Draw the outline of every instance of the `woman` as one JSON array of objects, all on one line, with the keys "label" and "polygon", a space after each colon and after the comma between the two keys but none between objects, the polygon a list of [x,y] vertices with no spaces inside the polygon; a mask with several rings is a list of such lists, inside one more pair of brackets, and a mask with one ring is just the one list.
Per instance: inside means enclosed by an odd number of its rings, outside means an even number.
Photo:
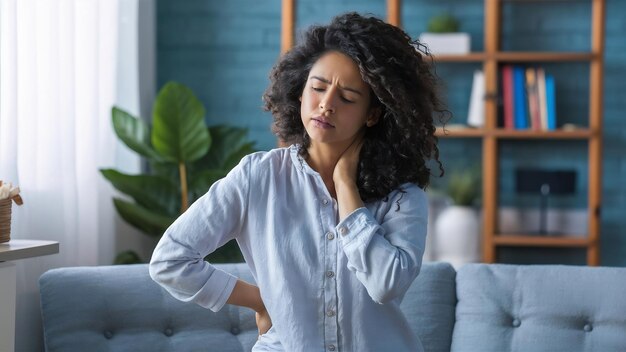
[{"label": "woman", "polygon": [[[421,351],[422,347],[399,308],[403,295],[419,273],[426,235],[427,202],[424,190],[431,174],[426,162],[433,158],[441,171],[432,116],[443,111],[435,90],[435,77],[417,46],[403,31],[378,19],[349,13],[335,18],[329,25],[311,27],[304,36],[303,42],[282,57],[271,73],[271,83],[264,96],[265,106],[274,116],[274,133],[292,146],[248,155],[223,179],[219,181],[166,231],[154,252],[150,266],[150,275],[175,297],[217,311],[227,302],[255,309],[260,337],[252,351]],[[231,239],[236,239],[258,286],[251,285],[215,268],[202,258]]]}]

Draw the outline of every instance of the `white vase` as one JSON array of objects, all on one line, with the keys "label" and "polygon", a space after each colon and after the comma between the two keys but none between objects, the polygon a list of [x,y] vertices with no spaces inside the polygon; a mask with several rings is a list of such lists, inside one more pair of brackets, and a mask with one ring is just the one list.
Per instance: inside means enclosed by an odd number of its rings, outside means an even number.
[{"label": "white vase", "polygon": [[479,262],[481,257],[480,234],[480,222],[478,214],[474,208],[467,206],[461,206],[453,205],[443,210],[439,215],[435,223],[435,254],[438,261],[449,262],[456,270],[466,263]]}]

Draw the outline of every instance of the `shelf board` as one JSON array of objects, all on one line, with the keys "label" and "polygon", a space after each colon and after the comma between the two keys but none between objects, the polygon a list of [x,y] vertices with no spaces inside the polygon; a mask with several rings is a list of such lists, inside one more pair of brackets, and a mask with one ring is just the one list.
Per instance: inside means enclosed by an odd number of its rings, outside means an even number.
[{"label": "shelf board", "polygon": [[585,238],[570,236],[565,236],[559,235],[558,237],[554,236],[527,235],[511,234],[512,235],[506,234],[506,235],[498,234],[493,237],[493,243],[497,246],[514,246],[537,247],[579,247],[583,248],[589,246],[591,243],[589,239],[585,237]]},{"label": "shelf board", "polygon": [[591,61],[597,58],[596,54],[589,52],[518,52],[514,51],[504,52],[500,51],[492,54],[481,52],[474,52],[466,54],[449,54],[433,55],[435,62],[481,62],[490,59],[494,59],[503,62],[580,62]]},{"label": "shelf board", "polygon": [[590,61],[596,58],[594,54],[587,52],[497,52],[493,57],[499,61],[516,62],[547,62],[554,61],[558,62],[569,61],[573,62],[582,61]]},{"label": "shelf board", "polygon": [[435,135],[442,138],[478,138],[492,136],[501,139],[590,139],[595,134],[589,129],[563,130],[545,131],[517,130],[512,130],[499,128],[494,130],[487,130],[479,128],[475,128],[463,127],[465,128],[454,127],[446,128],[445,131],[441,127],[437,127]]},{"label": "shelf board", "polygon": [[444,129],[438,126],[435,133],[436,136],[444,138],[479,138],[485,136],[485,129],[467,128],[448,128]]},{"label": "shelf board", "polygon": [[435,62],[479,62],[483,61],[487,59],[487,55],[483,52],[475,52],[467,54],[445,54],[437,55],[433,54],[433,59],[434,57]]},{"label": "shelf board", "polygon": [[521,130],[498,129],[493,131],[493,135],[499,138],[506,139],[587,139],[593,136],[592,130],[588,129],[563,130],[545,131]]}]

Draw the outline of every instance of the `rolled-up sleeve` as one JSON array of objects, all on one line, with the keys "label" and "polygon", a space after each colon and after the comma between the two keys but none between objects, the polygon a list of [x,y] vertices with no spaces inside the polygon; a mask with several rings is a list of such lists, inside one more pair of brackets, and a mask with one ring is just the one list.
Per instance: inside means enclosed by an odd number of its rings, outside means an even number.
[{"label": "rolled-up sleeve", "polygon": [[425,192],[416,186],[412,185],[404,188],[404,192],[398,192],[388,200],[390,207],[379,222],[366,207],[358,208],[337,225],[336,230],[339,235],[341,245],[348,260],[348,268],[365,287],[371,298],[376,302],[383,304],[394,300],[403,296],[420,271],[425,243],[428,211],[427,200]]},{"label": "rolled-up sleeve", "polygon": [[214,183],[207,193],[200,198],[168,228],[154,250],[149,267],[150,276],[174,297],[182,301],[194,302],[213,311],[219,311],[226,302],[234,288],[237,278],[214,267],[203,258],[237,236],[246,220],[246,209],[249,187],[250,157],[245,157],[226,177]]}]

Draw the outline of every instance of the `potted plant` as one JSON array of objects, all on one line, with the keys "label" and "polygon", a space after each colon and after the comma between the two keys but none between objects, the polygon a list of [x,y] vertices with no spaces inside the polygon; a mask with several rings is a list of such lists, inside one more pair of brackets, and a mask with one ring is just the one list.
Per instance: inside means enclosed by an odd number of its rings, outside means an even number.
[{"label": "potted plant", "polygon": [[[204,117],[205,110],[202,104],[188,87],[178,83],[171,82],[164,85],[157,95],[153,109],[153,126],[149,125],[140,119],[116,107],[112,108],[112,120],[115,133],[128,147],[148,160],[148,171],[138,175],[128,175],[113,169],[100,169],[101,173],[116,189],[130,197],[133,201],[116,197],[113,201],[116,209],[124,220],[147,235],[159,238],[174,220],[181,214],[197,199],[205,193],[214,182],[223,177],[239,162],[242,157],[254,151],[253,144],[246,139],[247,131],[241,128],[222,126],[207,127]],[[235,242],[231,242],[209,256],[214,261],[241,261],[241,255]],[[115,263],[137,263],[142,261],[134,251],[126,251],[117,255]]]},{"label": "potted plant", "polygon": [[460,25],[458,20],[452,15],[446,12],[433,17],[430,20],[427,27],[427,32],[420,34],[419,41],[427,46],[430,52],[435,55],[442,54],[466,54],[470,52],[470,37],[468,33],[459,32]]},{"label": "potted plant", "polygon": [[435,250],[437,260],[448,262],[457,268],[466,263],[479,261],[481,252],[480,241],[480,221],[477,210],[474,206],[481,194],[480,179],[477,171],[471,170],[452,172],[448,183],[447,192],[452,204],[442,210],[435,222]]}]

